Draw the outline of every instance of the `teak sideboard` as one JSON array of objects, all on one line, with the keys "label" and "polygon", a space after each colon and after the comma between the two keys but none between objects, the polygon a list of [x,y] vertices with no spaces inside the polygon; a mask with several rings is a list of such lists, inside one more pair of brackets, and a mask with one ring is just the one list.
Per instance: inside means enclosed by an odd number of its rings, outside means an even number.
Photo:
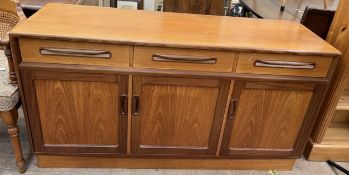
[{"label": "teak sideboard", "polygon": [[244,169],[291,169],[295,160],[300,157],[315,121],[320,106],[340,55],[338,51],[297,22],[237,18],[187,14],[152,12],[58,4],[49,4],[11,32],[11,42],[22,98],[24,111],[32,149],[37,156],[38,167],[104,167],[159,168]]}]

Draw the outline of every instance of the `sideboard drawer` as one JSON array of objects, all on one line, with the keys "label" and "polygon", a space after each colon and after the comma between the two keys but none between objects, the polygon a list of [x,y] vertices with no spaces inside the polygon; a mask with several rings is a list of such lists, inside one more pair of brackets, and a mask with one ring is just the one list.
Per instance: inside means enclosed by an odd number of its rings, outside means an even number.
[{"label": "sideboard drawer", "polygon": [[129,46],[125,45],[107,44],[71,41],[48,40],[44,39],[36,39],[21,38],[19,41],[21,51],[22,59],[25,62],[55,63],[62,64],[74,64],[91,65],[108,66],[129,67]]},{"label": "sideboard drawer", "polygon": [[265,74],[279,75],[296,76],[319,77],[326,77],[328,71],[331,65],[333,59],[332,57],[316,56],[286,55],[288,54],[275,54],[253,53],[240,53],[236,69],[237,73]]},{"label": "sideboard drawer", "polygon": [[134,49],[133,67],[152,68],[168,69],[191,70],[205,71],[226,72],[232,72],[233,68],[233,64],[236,56],[235,52],[225,51],[202,50],[192,49],[166,48],[162,47],[155,47],[135,46]]}]

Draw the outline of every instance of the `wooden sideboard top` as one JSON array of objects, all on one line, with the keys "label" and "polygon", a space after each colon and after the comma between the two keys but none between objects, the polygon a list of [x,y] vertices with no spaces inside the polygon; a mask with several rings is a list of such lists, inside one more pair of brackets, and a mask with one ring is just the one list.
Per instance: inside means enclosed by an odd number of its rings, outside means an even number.
[{"label": "wooden sideboard top", "polygon": [[331,56],[340,55],[340,52],[299,23],[290,21],[283,21],[279,20],[238,18],[216,16],[158,12],[128,10],[124,9],[106,8],[87,6],[64,4],[48,4],[37,13],[20,25],[15,28],[11,33],[12,36],[18,36],[65,39],[70,40],[87,40],[111,43],[120,43],[140,45],[167,46],[172,47],[191,48],[217,49],[243,51],[260,51],[286,53],[292,53],[310,55],[324,55]]}]

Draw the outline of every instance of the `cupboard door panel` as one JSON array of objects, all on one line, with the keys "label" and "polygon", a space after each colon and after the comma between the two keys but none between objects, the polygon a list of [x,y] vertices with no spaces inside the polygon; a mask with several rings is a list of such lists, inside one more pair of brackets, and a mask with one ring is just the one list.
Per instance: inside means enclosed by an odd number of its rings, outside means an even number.
[{"label": "cupboard door panel", "polygon": [[240,96],[239,107],[236,113],[230,144],[230,148],[235,148],[240,149],[245,148],[268,149],[293,149],[300,126],[305,116],[312,95],[312,91],[298,92],[294,91],[266,90],[261,90],[247,89],[242,91]]},{"label": "cupboard door panel", "polygon": [[217,147],[220,127],[223,118],[223,114],[229,86],[229,82],[213,80],[178,78],[157,78],[143,76],[145,77],[134,77],[134,95],[139,95],[139,116],[133,115],[133,131],[132,136],[133,140],[132,147],[134,153],[141,154],[184,154],[188,155],[203,154],[214,154]]},{"label": "cupboard door panel", "polygon": [[191,87],[167,85],[145,85],[142,89],[143,98],[147,100],[142,100],[141,106],[146,109],[140,117],[140,121],[142,124],[140,127],[140,145],[162,146],[191,147],[205,148],[207,145],[212,125],[218,92],[218,88],[202,87]]},{"label": "cupboard door panel", "polygon": [[44,143],[47,144],[88,144],[111,145],[118,145],[118,120],[117,115],[119,112],[118,107],[118,86],[116,83],[94,82],[69,81],[55,80],[35,80],[35,83],[37,98],[39,114],[41,117],[41,121]]},{"label": "cupboard door panel", "polygon": [[122,96],[127,94],[127,76],[96,74],[72,73],[49,71],[21,70],[25,92],[25,98],[28,99],[27,106],[29,120],[32,130],[32,134],[35,152],[54,153],[72,153],[76,154],[91,153],[121,153],[126,151],[127,114],[121,114],[121,104],[120,100]]},{"label": "cupboard door panel", "polygon": [[[291,155],[300,148],[297,143],[300,134],[301,128],[312,104],[312,99],[314,92],[314,87],[311,85],[297,85],[277,83],[240,83],[235,86],[232,99],[236,101],[235,106],[234,114],[228,118],[223,139],[223,155],[253,155],[276,156],[286,156]],[[315,116],[307,116],[312,119]]]}]

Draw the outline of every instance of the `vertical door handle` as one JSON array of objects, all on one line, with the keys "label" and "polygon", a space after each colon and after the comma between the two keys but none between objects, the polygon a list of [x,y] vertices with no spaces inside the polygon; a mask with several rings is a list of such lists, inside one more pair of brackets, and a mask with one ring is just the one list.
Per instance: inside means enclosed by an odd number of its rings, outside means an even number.
[{"label": "vertical door handle", "polygon": [[229,119],[233,118],[234,115],[236,110],[236,106],[238,101],[237,99],[232,99],[230,102],[230,104],[228,112],[228,118],[231,118]]},{"label": "vertical door handle", "polygon": [[139,96],[133,96],[132,103],[132,113],[134,116],[138,116],[139,114]]},{"label": "vertical door handle", "polygon": [[120,98],[120,114],[123,115],[127,115],[128,107],[128,100],[127,95],[121,95]]}]

